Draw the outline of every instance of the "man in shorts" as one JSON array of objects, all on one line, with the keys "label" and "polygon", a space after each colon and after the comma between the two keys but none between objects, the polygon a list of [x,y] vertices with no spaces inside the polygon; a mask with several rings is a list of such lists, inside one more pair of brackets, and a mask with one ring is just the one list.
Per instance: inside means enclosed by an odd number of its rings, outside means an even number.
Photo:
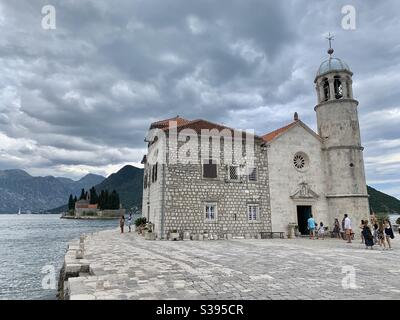
[{"label": "man in shorts", "polygon": [[344,217],[344,225],[345,233],[347,241],[347,243],[351,243],[351,238],[352,230],[351,221],[347,214],[345,214]]},{"label": "man in shorts", "polygon": [[310,239],[314,239],[315,227],[316,224],[314,219],[311,213],[309,220],[308,218],[307,223],[310,234]]}]

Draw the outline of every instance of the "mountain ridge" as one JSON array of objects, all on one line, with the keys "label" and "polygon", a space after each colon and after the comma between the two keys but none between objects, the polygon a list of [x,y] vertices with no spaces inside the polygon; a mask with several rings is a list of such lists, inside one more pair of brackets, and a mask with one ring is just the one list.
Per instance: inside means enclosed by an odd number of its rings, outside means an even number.
[{"label": "mountain ridge", "polygon": [[65,194],[76,193],[82,188],[87,188],[94,184],[97,184],[103,181],[105,177],[93,174],[89,174],[76,181],[68,178],[49,176],[33,176],[21,169],[10,169],[8,170],[0,170],[0,213],[12,213],[16,212],[20,209],[24,212],[28,211],[37,212],[41,212],[49,210],[65,203]]},{"label": "mountain ridge", "polygon": [[[116,172],[110,175],[106,178],[95,174],[88,174],[76,181],[69,178],[48,176],[46,177],[34,177],[25,171],[20,169],[0,170],[0,213],[12,213],[17,212],[20,207],[23,211],[27,210],[38,211],[47,211],[53,213],[59,213],[67,210],[66,204],[70,194],[77,195],[78,197],[82,188],[89,190],[93,185],[99,194],[102,190],[109,190],[110,192],[115,189],[119,194],[123,207],[127,209],[136,211],[141,209],[143,177],[143,169],[130,165],[126,165]],[[400,200],[394,197],[377,190],[373,187],[367,186],[371,210],[377,213],[400,213]],[[31,207],[17,204],[32,201],[34,199],[35,205]],[[44,197],[42,193],[47,194],[55,195],[55,197]],[[42,188],[41,192],[36,189]],[[19,192],[14,191],[19,188]]]}]

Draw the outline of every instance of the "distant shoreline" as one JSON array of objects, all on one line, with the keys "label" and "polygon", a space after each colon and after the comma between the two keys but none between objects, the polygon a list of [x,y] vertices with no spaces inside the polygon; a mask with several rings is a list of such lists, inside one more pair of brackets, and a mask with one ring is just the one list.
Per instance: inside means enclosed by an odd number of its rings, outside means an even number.
[{"label": "distant shoreline", "polygon": [[59,218],[64,219],[81,220],[115,220],[121,218],[119,217],[107,217],[89,216],[82,216],[78,217],[72,216],[62,216]]}]

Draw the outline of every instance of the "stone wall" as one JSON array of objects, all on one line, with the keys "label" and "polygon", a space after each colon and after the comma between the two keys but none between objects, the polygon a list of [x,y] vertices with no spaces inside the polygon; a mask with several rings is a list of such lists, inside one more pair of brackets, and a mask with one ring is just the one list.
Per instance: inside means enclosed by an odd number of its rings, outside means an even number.
[{"label": "stone wall", "polygon": [[125,209],[111,210],[90,209],[88,208],[76,208],[75,211],[75,218],[93,217],[102,218],[118,218],[122,215],[125,215],[126,211]]},{"label": "stone wall", "polygon": [[[153,162],[147,162],[144,167],[144,176],[148,175],[147,176],[147,187],[143,189],[142,212],[142,216],[146,218],[148,222],[149,221],[153,223],[154,232],[160,236],[162,233],[162,225],[161,216],[162,210],[163,188],[164,183],[163,176],[163,164],[156,161]],[[149,147],[147,159],[154,159],[156,156],[153,155],[156,153],[161,151],[157,148],[160,146],[156,143]],[[157,164],[157,177],[156,181],[152,182],[152,169],[155,164]],[[142,179],[144,184],[146,179]]]},{"label": "stone wall", "polygon": [[[271,231],[271,220],[269,198],[269,191],[267,159],[259,141],[255,145],[255,165],[258,177],[256,182],[248,181],[247,176],[243,175],[239,181],[229,181],[228,165],[224,164],[224,143],[221,142],[220,157],[218,167],[218,175],[216,179],[203,178],[202,171],[202,165],[197,159],[193,159],[194,163],[182,164],[169,164],[166,168],[166,180],[164,238],[170,232],[175,229],[181,232],[188,231],[192,234],[201,234],[206,233],[223,237],[229,235],[255,237],[262,231]],[[205,203],[215,203],[217,207],[217,219],[211,223],[205,219]],[[248,221],[248,208],[250,204],[259,206],[259,216],[257,221]],[[241,159],[240,167],[244,169],[251,158]],[[204,147],[199,144],[199,156]]]},{"label": "stone wall", "polygon": [[[312,212],[317,223],[322,221],[325,226],[330,226],[334,223],[328,214],[328,206],[326,198],[326,184],[323,155],[321,148],[322,144],[320,140],[299,124],[270,142],[268,150],[269,177],[271,188],[271,202],[272,230],[276,232],[288,232],[288,223],[298,223],[297,210],[297,206],[312,206]],[[308,157],[308,162],[303,170],[296,169],[293,160],[296,153],[303,152]],[[300,188],[302,183],[306,183],[309,191],[307,195],[295,194]],[[313,196],[312,191],[317,195]]]}]

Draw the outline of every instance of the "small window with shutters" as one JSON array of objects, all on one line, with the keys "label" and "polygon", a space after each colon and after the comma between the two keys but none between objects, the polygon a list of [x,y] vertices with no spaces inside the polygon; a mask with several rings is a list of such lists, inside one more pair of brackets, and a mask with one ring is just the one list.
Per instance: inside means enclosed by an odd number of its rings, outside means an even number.
[{"label": "small window with shutters", "polygon": [[217,162],[213,160],[209,159],[210,160],[205,160],[203,163],[203,178],[217,178]]},{"label": "small window with shutters", "polygon": [[217,220],[217,204],[215,203],[206,203],[204,207],[205,221],[208,222],[213,222]]},{"label": "small window with shutters", "polygon": [[250,204],[252,205],[248,205],[248,221],[253,221],[253,222],[258,220],[259,212],[259,206],[255,204]]},{"label": "small window with shutters", "polygon": [[257,181],[257,168],[255,167],[252,167],[248,168],[248,179],[250,182],[254,182]]}]

